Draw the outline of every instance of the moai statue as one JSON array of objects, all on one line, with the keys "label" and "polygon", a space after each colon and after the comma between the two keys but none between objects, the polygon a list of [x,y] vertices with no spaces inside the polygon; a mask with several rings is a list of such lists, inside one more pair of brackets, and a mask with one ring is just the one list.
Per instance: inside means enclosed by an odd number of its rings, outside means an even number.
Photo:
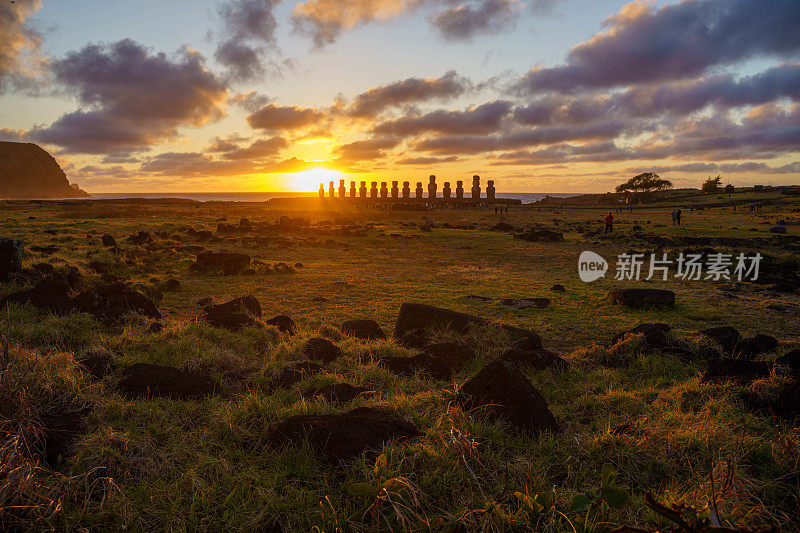
[{"label": "moai statue", "polygon": [[397,200],[399,196],[398,183],[400,182],[396,181],[392,181],[391,196],[392,200]]},{"label": "moai statue", "polygon": [[464,195],[463,181],[457,181],[456,184],[456,197],[458,200],[462,200]]},{"label": "moai statue", "polygon": [[429,175],[428,196],[429,199],[435,199],[437,196],[437,192],[436,175]]},{"label": "moai statue", "polygon": [[495,200],[495,192],[494,181],[492,180],[488,180],[487,183],[486,192],[486,196],[487,200]]},{"label": "moai statue", "polygon": [[450,183],[445,181],[443,187],[442,191],[443,199],[448,200],[450,199],[451,195],[451,190]]},{"label": "moai statue", "polygon": [[419,200],[423,199],[423,187],[422,182],[417,182],[416,187],[415,193],[415,197],[418,201]]},{"label": "moai statue", "polygon": [[380,195],[381,199],[386,200],[388,197],[388,191],[386,182],[381,182]]},{"label": "moai statue", "polygon": [[410,182],[406,181],[403,184],[402,194],[402,198],[406,200],[410,199],[411,192],[410,191]]},{"label": "moai statue", "polygon": [[366,199],[367,195],[367,192],[366,181],[362,181],[360,182],[359,193],[359,197],[362,199]]},{"label": "moai statue", "polygon": [[329,184],[329,196],[331,199],[335,198],[335,194],[334,181],[330,181]]},{"label": "moai statue", "polygon": [[370,197],[374,199],[378,198],[378,193],[377,182],[372,181],[371,184],[370,193]]},{"label": "moai statue", "polygon": [[357,197],[356,186],[356,182],[351,180],[350,185],[350,198],[354,199],[355,198]]},{"label": "moai statue", "polygon": [[344,199],[346,198],[346,192],[345,181],[344,179],[340,179],[338,190],[339,194],[339,198],[343,200]]},{"label": "moai statue", "polygon": [[473,200],[480,200],[481,196],[480,177],[474,174],[473,179],[473,183],[471,191]]},{"label": "moai statue", "polygon": [[324,198],[325,196],[324,183],[321,183],[320,186],[319,192],[319,196],[320,198]]}]

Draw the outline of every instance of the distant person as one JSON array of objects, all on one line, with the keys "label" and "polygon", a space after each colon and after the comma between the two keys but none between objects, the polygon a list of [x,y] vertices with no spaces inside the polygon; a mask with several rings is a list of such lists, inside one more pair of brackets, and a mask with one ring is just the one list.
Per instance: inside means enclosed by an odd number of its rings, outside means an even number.
[{"label": "distant person", "polygon": [[677,210],[673,210],[671,213],[672,221],[672,225],[675,226],[677,225]]},{"label": "distant person", "polygon": [[605,218],[605,224],[606,222],[604,234],[605,233],[613,232],[613,225],[614,217],[611,212],[610,210]]},{"label": "distant person", "polygon": [[505,214],[508,214],[509,208],[509,207],[507,204],[505,207]]},{"label": "distant person", "polygon": [[677,225],[680,225],[681,214],[681,210],[677,208],[676,213],[676,219]]}]

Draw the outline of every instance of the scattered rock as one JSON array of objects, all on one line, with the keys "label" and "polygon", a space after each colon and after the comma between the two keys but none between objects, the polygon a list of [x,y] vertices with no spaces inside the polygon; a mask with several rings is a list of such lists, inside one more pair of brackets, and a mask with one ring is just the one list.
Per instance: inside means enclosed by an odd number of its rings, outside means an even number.
[{"label": "scattered rock", "polygon": [[75,299],[78,309],[82,312],[90,313],[99,321],[106,324],[112,324],[117,322],[127,315],[133,313],[152,318],[158,319],[162,318],[162,314],[154,302],[142,293],[133,289],[123,282],[116,282],[108,284],[104,284],[79,294]]},{"label": "scattered rock", "polygon": [[102,245],[106,247],[116,248],[117,247],[117,243],[114,237],[108,234],[104,234],[101,238]]},{"label": "scattered rock", "polygon": [[738,347],[739,356],[744,358],[751,359],[760,354],[772,352],[777,349],[779,343],[777,339],[768,335],[758,334],[751,338],[746,338],[742,340]]},{"label": "scattered rock", "polygon": [[222,304],[212,305],[208,305],[204,307],[204,312],[212,314],[245,313],[259,317],[262,315],[262,309],[259,301],[252,295],[239,297]]},{"label": "scattered rock", "polygon": [[556,292],[564,293],[566,290],[564,286],[560,284],[554,284],[550,289],[551,291]]},{"label": "scattered rock", "polygon": [[385,339],[386,335],[380,327],[374,320],[360,319],[350,320],[344,322],[341,327],[341,330],[345,335],[355,337],[362,340],[378,340]]},{"label": "scattered rock", "polygon": [[49,263],[38,263],[34,265],[33,264],[32,269],[38,273],[43,276],[49,276],[54,275],[55,271],[54,267]]},{"label": "scattered rock", "polygon": [[115,368],[114,359],[114,355],[106,349],[88,351],[85,355],[76,361],[81,369],[88,373],[95,378],[101,379],[114,372]]},{"label": "scattered rock", "polygon": [[725,353],[730,354],[734,353],[742,339],[740,333],[734,328],[729,326],[709,328],[700,331],[699,334],[710,338],[718,343],[723,349]]},{"label": "scattered rock", "polygon": [[89,269],[94,272],[100,274],[105,274],[109,273],[110,268],[108,264],[100,261],[90,261],[88,265]]},{"label": "scattered rock", "polygon": [[468,300],[477,301],[488,301],[492,300],[492,298],[484,296],[476,295],[466,295],[461,298]]},{"label": "scattered rock", "polygon": [[520,370],[519,366],[509,362],[498,360],[488,364],[477,374],[462,385],[458,391],[456,401],[466,410],[478,409],[485,410],[489,416],[505,420],[517,427],[536,434],[543,430],[559,431],[560,427],[550,411],[545,400]]},{"label": "scattered rock", "polygon": [[303,415],[293,416],[275,426],[270,432],[270,441],[276,445],[288,442],[295,442],[306,439],[319,454],[332,463],[345,462],[355,458],[365,451],[374,456],[386,442],[411,440],[423,435],[414,425],[402,419],[390,410],[371,407],[361,407],[342,414],[312,415]]},{"label": "scattered rock", "polygon": [[255,327],[259,323],[250,315],[245,313],[219,312],[214,311],[210,312],[206,311],[205,320],[211,325],[215,327],[226,329],[230,331],[239,331],[246,327]]},{"label": "scattered rock", "polygon": [[23,254],[24,250],[21,241],[17,239],[0,238],[0,282],[5,282],[9,280],[13,274],[21,272],[22,268]]},{"label": "scattered rock", "polygon": [[437,358],[425,353],[421,353],[411,357],[393,356],[380,356],[376,361],[380,366],[395,374],[406,376],[412,376],[419,372],[438,380],[445,380],[450,379],[453,371],[452,367],[446,360]]},{"label": "scattered rock", "polygon": [[800,350],[795,349],[776,359],[775,362],[778,365],[784,366],[788,368],[790,372],[794,375],[800,375]]},{"label": "scattered rock", "polygon": [[307,375],[315,374],[323,370],[322,366],[314,362],[308,361],[303,361],[294,363],[281,370],[272,382],[273,385],[277,387],[288,388],[301,381]]},{"label": "scattered rock", "polygon": [[[472,325],[483,326],[490,325],[490,322],[482,318],[438,307],[416,303],[406,302],[401,305],[394,331],[394,337],[404,345],[410,347],[422,347],[427,341],[427,332],[434,330],[450,330],[460,334],[466,334]],[[541,348],[541,341],[535,333],[508,325],[499,325],[505,332],[516,338],[529,338]]]},{"label": "scattered rock", "polygon": [[196,304],[200,307],[206,307],[212,305],[214,301],[212,297],[206,297],[197,301]]},{"label": "scattered rock", "polygon": [[773,391],[767,395],[763,395],[755,394],[751,392],[747,394],[746,399],[753,409],[768,414],[774,415],[785,419],[790,422],[795,422],[800,416],[800,381],[796,380],[790,380],[779,387],[777,391]]},{"label": "scattered rock", "polygon": [[770,233],[775,233],[786,234],[787,230],[785,226],[774,226],[768,229]]},{"label": "scattered rock", "polygon": [[761,361],[751,361],[740,359],[725,358],[710,361],[709,366],[702,379],[703,382],[716,381],[735,381],[744,384],[760,379],[769,377],[772,363]]},{"label": "scattered rock", "polygon": [[550,300],[547,298],[528,298],[524,299],[502,299],[500,303],[505,306],[520,310],[531,308],[547,308],[550,304]]},{"label": "scattered rock", "polygon": [[343,353],[340,348],[327,339],[316,337],[308,340],[302,347],[302,354],[309,359],[315,361],[320,361],[324,363],[328,363],[340,357]]},{"label": "scattered rock", "polygon": [[628,335],[634,335],[643,334],[647,346],[652,349],[658,349],[667,347],[670,344],[668,335],[671,330],[669,325],[661,323],[644,323],[614,336],[612,340],[612,345],[616,344]]},{"label": "scattered rock", "polygon": [[119,391],[128,398],[136,398],[163,397],[175,399],[198,399],[213,394],[220,387],[211,376],[202,372],[178,369],[173,367],[139,363],[127,368],[122,371],[118,386]]},{"label": "scattered rock", "polygon": [[302,395],[308,398],[321,397],[332,403],[346,403],[355,399],[368,391],[368,389],[351,385],[347,383],[335,383],[316,389],[307,392]]},{"label": "scattered rock", "polygon": [[266,321],[266,324],[274,326],[282,333],[289,335],[294,335],[296,330],[296,325],[294,321],[289,317],[285,315],[278,315]]},{"label": "scattered rock", "polygon": [[612,289],[607,293],[606,297],[615,303],[621,304],[627,307],[638,308],[656,308],[673,307],[675,303],[675,294],[673,291],[660,289]]},{"label": "scattered rock", "polygon": [[70,289],[68,284],[64,280],[55,278],[48,278],[39,282],[31,289],[16,292],[0,299],[0,309],[3,309],[8,304],[14,303],[23,304],[27,303],[41,310],[57,314],[67,314],[76,311],[76,305],[73,299],[70,295]]},{"label": "scattered rock", "polygon": [[159,322],[152,322],[146,331],[147,334],[157,334],[162,332],[164,328],[163,324]]},{"label": "scattered rock", "polygon": [[166,280],[162,286],[162,290],[166,292],[176,292],[181,291],[182,287],[180,281],[174,278],[170,278]]},{"label": "scattered rock", "polygon": [[219,271],[226,275],[233,275],[240,274],[250,268],[250,256],[242,253],[224,252],[215,252],[207,251],[196,255],[196,269],[203,273]]},{"label": "scattered rock", "polygon": [[129,236],[127,240],[128,243],[141,246],[152,244],[154,240],[150,233],[146,231],[140,230],[137,234]]}]

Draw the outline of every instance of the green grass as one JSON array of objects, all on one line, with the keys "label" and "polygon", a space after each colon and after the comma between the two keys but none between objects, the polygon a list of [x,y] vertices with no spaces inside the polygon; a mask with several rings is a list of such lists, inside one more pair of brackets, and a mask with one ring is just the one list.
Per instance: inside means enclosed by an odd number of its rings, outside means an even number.
[{"label": "green grass", "polygon": [[[733,213],[721,207],[685,216],[683,228],[652,227],[669,222],[668,208],[660,205],[618,215],[617,233],[611,241],[584,235],[578,228],[599,228],[603,210],[565,209],[564,215],[515,208],[504,218],[479,209],[425,212],[437,224],[478,224],[475,230],[444,229],[422,232],[406,224],[422,222],[422,214],[371,210],[277,209],[258,204],[77,202],[3,203],[2,236],[22,238],[26,246],[54,244],[60,249],[51,255],[32,252],[25,262],[79,266],[87,287],[99,281],[88,269],[90,259],[111,263],[113,274],[150,288],[172,276],[180,280],[182,291],[163,293],[164,332],[146,335],[149,320],[133,316],[118,328],[103,327],[88,316],[48,317],[27,306],[11,306],[1,319],[0,332],[11,344],[0,371],[4,386],[0,414],[6,457],[0,480],[0,521],[15,515],[19,529],[126,529],[149,531],[285,530],[289,531],[480,530],[606,531],[619,524],[668,525],[643,503],[647,491],[666,504],[683,503],[702,509],[713,498],[722,523],[790,528],[798,522],[800,431],[788,423],[751,412],[742,398],[743,386],[701,384],[705,363],[699,356],[686,363],[659,353],[642,353],[639,338],[608,348],[612,335],[643,322],[667,322],[695,353],[708,343],[693,334],[710,325],[734,325],[744,334],[769,333],[781,340],[779,354],[798,346],[798,296],[746,283],[733,293],[712,282],[626,283],[630,285],[675,289],[679,303],[674,310],[642,311],[623,309],[601,298],[614,285],[613,275],[592,284],[580,283],[576,270],[577,255],[588,248],[610,258],[630,248],[653,249],[632,240],[631,225],[640,223],[648,234],[771,238],[762,222],[799,221],[797,202],[767,206],[757,213]],[[537,331],[546,346],[567,358],[570,369],[526,372],[564,429],[560,434],[522,435],[506,424],[463,412],[452,401],[459,385],[504,350],[504,341],[481,329],[466,337],[479,356],[445,383],[418,376],[403,378],[361,360],[367,354],[412,355],[393,341],[363,343],[349,338],[338,342],[346,355],[289,389],[274,389],[271,382],[278,371],[296,359],[302,342],[351,318],[374,318],[389,333],[403,301],[431,303]],[[386,446],[377,462],[363,457],[337,469],[321,461],[305,442],[273,449],[265,440],[270,426],[294,414],[339,412],[361,405],[389,405],[426,434],[416,441]],[[113,377],[94,383],[77,369],[72,357],[100,347],[113,352],[120,367],[143,362],[206,370],[222,383],[221,391],[201,401],[126,400],[114,391]],[[306,217],[315,223],[340,219],[376,225],[361,236],[328,235],[321,224],[303,233],[276,234],[260,243],[241,235],[204,243],[159,238],[150,252],[124,243],[124,237],[142,229],[180,235],[189,227],[214,230],[217,218],[273,221],[282,215]],[[55,473],[30,461],[36,444],[22,445],[19,436],[35,433],[35,412],[69,401],[89,401],[95,406],[72,457]],[[210,296],[219,302],[248,293],[260,299],[266,318],[285,312],[299,324],[297,336],[287,338],[268,326],[232,333],[205,325],[196,300]],[[304,264],[296,273],[235,276],[196,275],[188,271],[195,255],[183,247],[194,245],[245,252],[266,263]],[[303,398],[301,392],[338,380],[369,388],[375,394],[341,406]],[[519,227],[537,223],[565,231],[565,243],[531,244],[487,228],[501,219]],[[601,474],[611,464],[628,499],[616,508],[601,500]],[[496,298],[550,297],[551,307],[518,311],[499,305]],[[796,265],[797,253],[767,240],[752,247]],[[125,252],[115,256],[99,244],[102,233],[113,234]],[[595,503],[587,510],[574,510],[572,500],[584,493]],[[619,435],[611,430],[628,422],[637,428],[631,435]],[[752,387],[775,387],[782,378],[776,376]],[[21,287],[0,284],[0,297]],[[492,301],[465,300],[466,295],[489,296]],[[567,293],[550,292],[554,283],[565,285]],[[525,501],[546,501],[541,511]],[[786,307],[784,313],[767,308],[771,303]],[[799,236],[797,224],[788,226],[790,235]]]}]

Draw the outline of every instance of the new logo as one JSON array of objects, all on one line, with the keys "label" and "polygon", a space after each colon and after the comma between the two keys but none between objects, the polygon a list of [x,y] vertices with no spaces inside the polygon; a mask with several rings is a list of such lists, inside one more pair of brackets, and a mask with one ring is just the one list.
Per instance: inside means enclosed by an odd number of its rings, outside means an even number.
[{"label": "new logo", "polygon": [[608,269],[608,263],[603,257],[596,253],[591,251],[584,251],[579,255],[578,270],[580,279],[584,282],[590,283],[604,277]]}]

